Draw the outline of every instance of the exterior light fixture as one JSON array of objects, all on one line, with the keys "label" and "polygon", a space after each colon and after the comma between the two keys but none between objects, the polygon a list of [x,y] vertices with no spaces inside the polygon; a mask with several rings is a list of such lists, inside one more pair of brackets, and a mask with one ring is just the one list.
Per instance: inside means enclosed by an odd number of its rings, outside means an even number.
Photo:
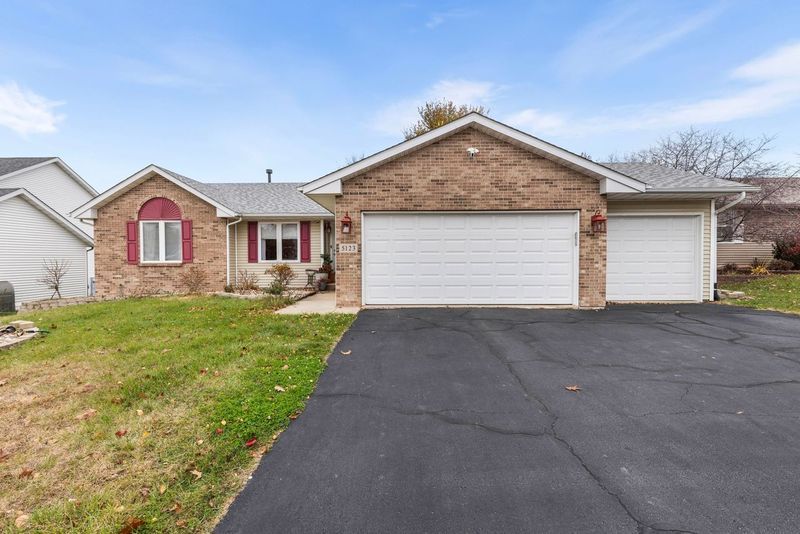
[{"label": "exterior light fixture", "polygon": [[598,209],[595,214],[591,218],[591,222],[592,232],[596,234],[599,233],[607,233],[607,217],[603,216]]},{"label": "exterior light fixture", "polygon": [[345,215],[341,220],[341,232],[344,234],[348,234],[351,232],[352,224],[352,220],[347,211]]},{"label": "exterior light fixture", "polygon": [[474,159],[479,152],[479,149],[472,147],[468,148],[467,147],[467,152],[469,159]]}]

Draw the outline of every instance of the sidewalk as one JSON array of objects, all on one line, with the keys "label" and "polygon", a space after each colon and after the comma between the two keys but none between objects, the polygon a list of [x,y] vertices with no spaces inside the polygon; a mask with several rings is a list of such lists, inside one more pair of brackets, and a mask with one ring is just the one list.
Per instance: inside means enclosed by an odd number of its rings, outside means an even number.
[{"label": "sidewalk", "polygon": [[358,313],[359,309],[355,307],[343,308],[337,308],[335,302],[335,291],[318,292],[311,296],[298,301],[291,305],[276,311],[277,314],[316,314],[339,313]]}]

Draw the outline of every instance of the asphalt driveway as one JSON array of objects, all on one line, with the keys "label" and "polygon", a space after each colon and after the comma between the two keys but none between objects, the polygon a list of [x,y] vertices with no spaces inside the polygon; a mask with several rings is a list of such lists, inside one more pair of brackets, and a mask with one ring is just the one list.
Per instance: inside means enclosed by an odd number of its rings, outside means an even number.
[{"label": "asphalt driveway", "polygon": [[[489,531],[518,532],[626,532],[668,530],[703,532],[796,532],[800,523],[800,317],[712,305],[622,306],[600,311],[497,309],[419,309],[363,311],[333,353],[305,412],[279,439],[217,529],[221,532],[466,532]],[[581,386],[579,392],[566,391],[568,384]]]}]

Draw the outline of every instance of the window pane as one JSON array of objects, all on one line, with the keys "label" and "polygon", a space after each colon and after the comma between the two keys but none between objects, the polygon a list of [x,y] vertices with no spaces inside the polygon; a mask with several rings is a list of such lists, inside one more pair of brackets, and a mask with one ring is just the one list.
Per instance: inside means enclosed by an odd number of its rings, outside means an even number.
[{"label": "window pane", "polygon": [[298,226],[295,224],[284,224],[282,227],[282,260],[298,260],[298,255],[299,244],[298,241]]},{"label": "window pane", "polygon": [[261,259],[269,261],[277,260],[277,225],[272,223],[267,223],[265,224],[261,224]]},{"label": "window pane", "polygon": [[165,222],[165,261],[179,261],[182,259],[181,248],[181,222]]},{"label": "window pane", "polygon": [[159,236],[158,223],[156,222],[142,223],[143,261],[159,261]]}]

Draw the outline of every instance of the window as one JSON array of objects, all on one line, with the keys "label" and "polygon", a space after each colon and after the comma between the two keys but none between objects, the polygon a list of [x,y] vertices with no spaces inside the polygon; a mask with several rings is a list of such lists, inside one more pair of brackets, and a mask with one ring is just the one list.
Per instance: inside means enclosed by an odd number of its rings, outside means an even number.
[{"label": "window", "polygon": [[261,223],[259,227],[260,229],[260,254],[259,256],[261,261],[299,261],[299,223]]},{"label": "window", "polygon": [[181,242],[181,221],[142,221],[140,230],[141,240],[141,257],[143,263],[178,263],[182,261]]}]

